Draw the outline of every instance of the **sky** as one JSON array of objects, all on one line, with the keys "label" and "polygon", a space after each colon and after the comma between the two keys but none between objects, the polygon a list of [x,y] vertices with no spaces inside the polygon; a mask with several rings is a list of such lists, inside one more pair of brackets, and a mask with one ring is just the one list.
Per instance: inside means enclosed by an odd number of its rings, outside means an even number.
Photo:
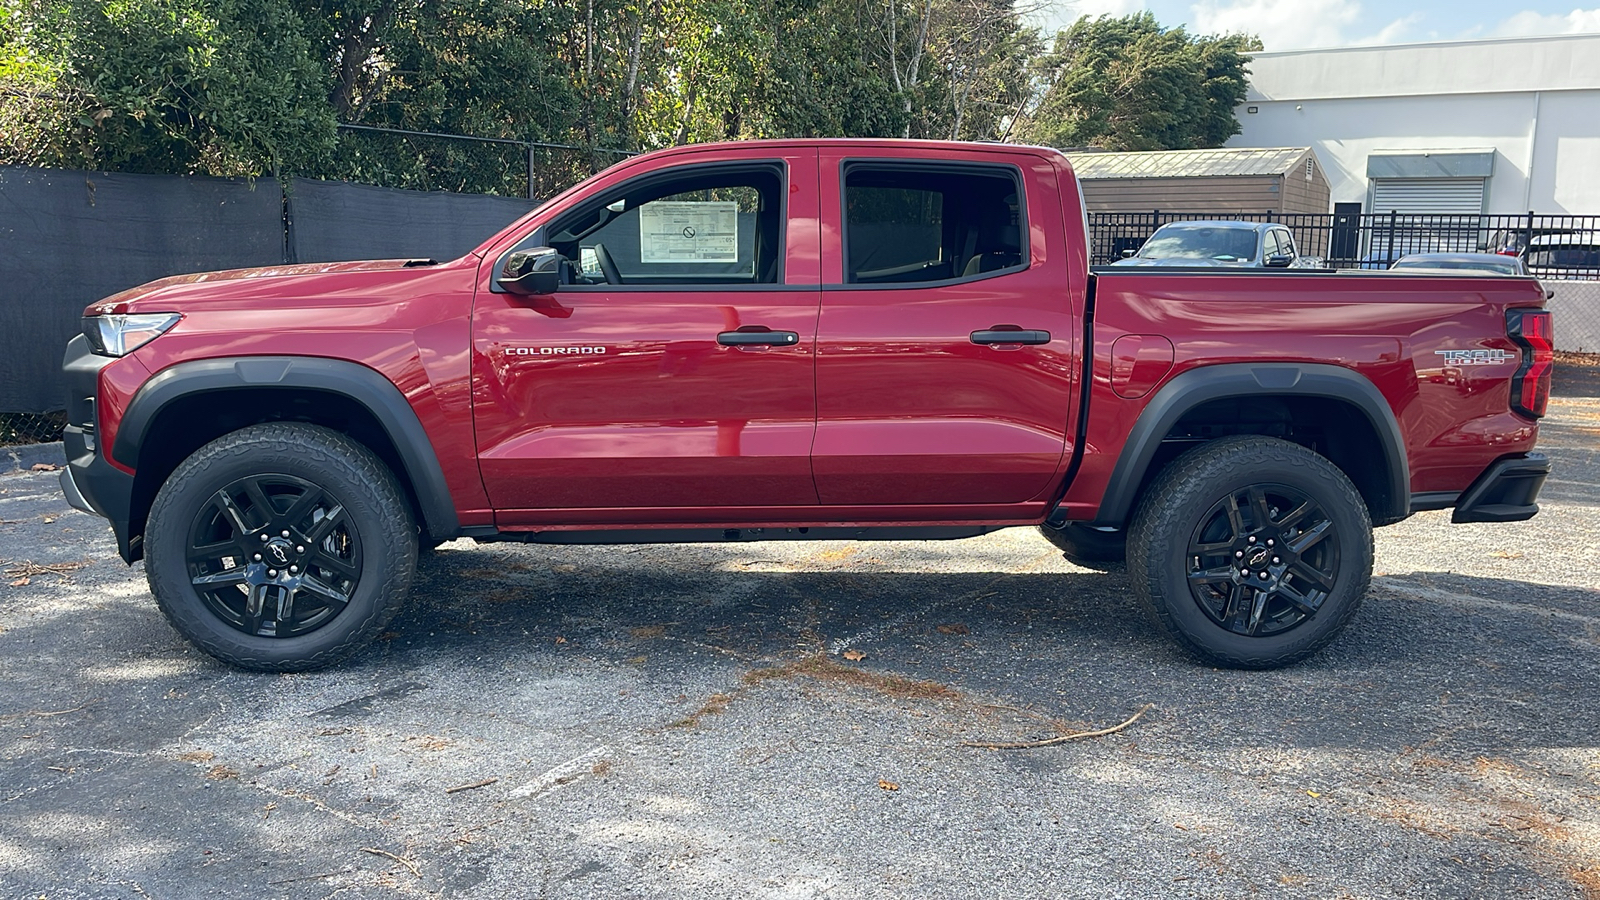
[{"label": "sky", "polygon": [[1082,15],[1124,15],[1148,8],[1164,28],[1183,25],[1193,34],[1252,33],[1262,38],[1266,51],[1577,33],[1600,33],[1600,6],[1583,8],[1564,3],[1533,0],[1349,0],[1070,0],[1045,0],[1035,18],[1049,35]]}]

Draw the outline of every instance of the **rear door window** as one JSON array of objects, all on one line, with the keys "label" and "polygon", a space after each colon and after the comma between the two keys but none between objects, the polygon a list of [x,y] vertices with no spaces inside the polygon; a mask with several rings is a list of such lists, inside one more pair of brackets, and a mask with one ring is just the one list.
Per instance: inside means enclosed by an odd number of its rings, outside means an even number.
[{"label": "rear door window", "polygon": [[847,167],[844,192],[845,282],[853,284],[936,284],[1021,270],[1027,263],[1024,242],[1022,194],[1015,170],[989,166],[897,166],[874,164]]}]

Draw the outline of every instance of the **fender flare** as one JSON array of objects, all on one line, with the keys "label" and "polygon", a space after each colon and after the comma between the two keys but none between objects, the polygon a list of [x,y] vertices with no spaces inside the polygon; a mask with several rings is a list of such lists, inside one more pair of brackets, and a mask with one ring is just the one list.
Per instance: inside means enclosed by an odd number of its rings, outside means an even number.
[{"label": "fender flare", "polygon": [[111,452],[112,459],[129,468],[136,468],[148,432],[162,411],[173,402],[198,393],[236,388],[295,388],[341,395],[357,403],[373,415],[397,451],[418,502],[427,533],[434,539],[448,539],[460,534],[459,521],[442,468],[417,415],[398,387],[378,371],[354,362],[320,357],[261,356],[198,360],[176,364],[157,373],[138,390],[122,416]]},{"label": "fender flare", "polygon": [[1387,509],[1373,509],[1373,519],[1398,519],[1410,514],[1410,476],[1403,435],[1389,402],[1371,381],[1351,369],[1329,364],[1275,363],[1237,363],[1203,366],[1178,375],[1159,390],[1144,409],[1124,443],[1094,523],[1106,526],[1124,526],[1148,469],[1162,441],[1185,413],[1209,401],[1244,396],[1303,396],[1329,398],[1352,404],[1365,415],[1380,440],[1387,473]]}]

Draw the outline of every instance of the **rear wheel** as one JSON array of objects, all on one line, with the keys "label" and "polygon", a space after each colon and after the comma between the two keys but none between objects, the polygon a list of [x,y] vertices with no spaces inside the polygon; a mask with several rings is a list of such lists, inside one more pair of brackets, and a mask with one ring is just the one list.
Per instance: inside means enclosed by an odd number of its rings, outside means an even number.
[{"label": "rear wheel", "polygon": [[297,671],[322,667],[343,659],[375,637],[399,609],[412,580],[417,558],[416,532],[408,505],[389,470],[368,450],[336,431],[299,423],[273,423],[245,428],[205,445],[178,466],[159,491],[150,511],[145,537],[147,578],[160,608],[175,627],[202,650],[235,666],[266,671]]},{"label": "rear wheel", "polygon": [[1272,668],[1303,660],[1333,640],[1354,615],[1369,586],[1373,560],[1372,528],[1366,505],[1345,474],[1325,458],[1299,445],[1263,437],[1233,437],[1210,442],[1179,457],[1160,475],[1141,501],[1128,535],[1129,568],[1137,594],[1178,644],[1208,663],[1235,668]]}]

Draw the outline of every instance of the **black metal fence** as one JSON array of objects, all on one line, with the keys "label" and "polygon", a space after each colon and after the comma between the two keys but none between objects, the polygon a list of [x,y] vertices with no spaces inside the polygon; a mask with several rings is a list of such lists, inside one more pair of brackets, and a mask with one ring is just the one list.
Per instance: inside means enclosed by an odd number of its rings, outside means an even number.
[{"label": "black metal fence", "polygon": [[1384,269],[1404,255],[1435,252],[1489,252],[1523,256],[1530,270],[1542,279],[1600,279],[1600,215],[1424,215],[1393,212],[1353,214],[1239,213],[1177,213],[1154,210],[1147,212],[1098,212],[1089,214],[1093,264],[1107,265],[1138,249],[1159,226],[1170,222],[1214,219],[1282,223],[1292,231],[1301,255],[1320,258],[1327,267],[1346,269]]},{"label": "black metal fence", "polygon": [[0,356],[0,445],[56,439],[60,432],[58,412],[66,401],[59,370],[64,343],[79,330],[83,307],[113,293],[168,275],[241,267],[370,258],[458,257],[533,207],[534,202],[523,198],[403,191],[356,184],[295,179],[286,185],[269,178],[250,180],[91,172],[0,166],[0,333],[17,337]]}]

